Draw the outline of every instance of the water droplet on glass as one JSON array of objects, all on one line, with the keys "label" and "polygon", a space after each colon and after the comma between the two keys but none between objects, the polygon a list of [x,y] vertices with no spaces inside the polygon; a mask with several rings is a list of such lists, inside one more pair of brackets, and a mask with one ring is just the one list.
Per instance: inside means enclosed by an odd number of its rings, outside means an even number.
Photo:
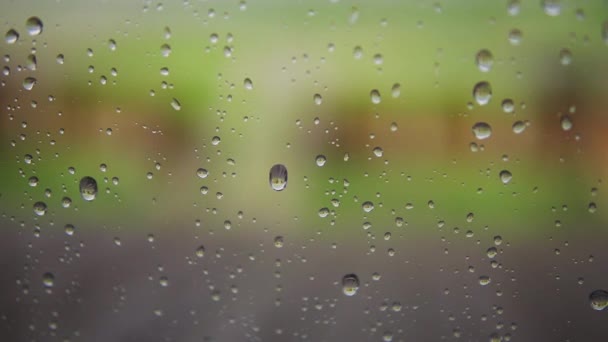
[{"label": "water droplet on glass", "polygon": [[245,89],[250,90],[254,89],[253,88],[253,84],[251,79],[250,78],[246,78],[245,77],[244,84]]},{"label": "water droplet on glass", "polygon": [[374,155],[377,157],[382,157],[383,155],[383,149],[380,147],[375,147],[373,150]]},{"label": "water droplet on glass", "polygon": [[561,119],[560,124],[561,122],[561,127],[563,131],[568,131],[572,129],[573,125],[573,124],[569,116],[568,115],[564,115]]},{"label": "water droplet on glass", "polygon": [[481,49],[476,55],[476,64],[479,70],[483,72],[489,72],[491,69],[494,61],[492,53],[489,50],[485,49]]},{"label": "water droplet on glass", "polygon": [[44,273],[42,277],[42,280],[44,287],[49,288],[53,287],[54,285],[54,280],[55,278],[53,274],[49,272],[45,273]]},{"label": "water droplet on glass", "polygon": [[391,90],[391,94],[393,98],[397,98],[400,96],[401,92],[401,86],[399,83],[395,83],[392,87]]},{"label": "water droplet on glass", "polygon": [[276,248],[282,248],[284,244],[284,238],[281,236],[276,236],[274,239],[274,244]]},{"label": "water droplet on glass", "polygon": [[608,44],[608,20],[607,20],[603,22],[602,25],[601,33],[602,39],[604,42],[604,43]]},{"label": "water droplet on glass", "polygon": [[489,83],[485,81],[483,81],[476,84],[473,89],[473,96],[477,104],[481,106],[486,105],[488,104],[492,96],[492,91],[491,87]]},{"label": "water droplet on glass", "polygon": [[172,51],[170,45],[168,44],[163,44],[160,49],[161,53],[162,56],[166,58],[169,57]]},{"label": "water droplet on glass", "polygon": [[7,44],[13,44],[17,42],[19,38],[19,34],[16,30],[12,29],[11,29],[7,31],[5,35],[5,40]]},{"label": "water droplet on glass", "polygon": [[34,203],[33,208],[34,213],[38,216],[42,216],[46,214],[47,209],[47,205],[43,202],[39,201],[39,202]]},{"label": "water droplet on glass", "polygon": [[367,201],[363,203],[362,206],[363,211],[367,213],[371,212],[374,208],[374,204],[371,201]]},{"label": "water droplet on glass", "polygon": [[518,121],[517,121],[512,125],[512,129],[515,134],[520,134],[524,132],[526,128],[526,123],[520,120]]},{"label": "water droplet on glass", "polygon": [[492,130],[490,125],[484,122],[477,122],[472,128],[473,134],[474,134],[476,138],[481,140],[489,138],[492,134]]},{"label": "water droplet on glass", "polygon": [[572,54],[570,50],[566,48],[564,48],[560,50],[559,59],[560,57],[560,63],[565,66],[571,64],[572,60]]},{"label": "water droplet on glass", "polygon": [[315,159],[316,164],[320,167],[324,166],[326,162],[326,157],[323,155],[318,155]]},{"label": "water droplet on glass", "polygon": [[603,290],[594,290],[589,296],[590,306],[591,304],[592,309],[599,311],[601,311],[608,307],[608,292]]},{"label": "water droplet on glass", "polygon": [[108,42],[108,46],[111,51],[115,51],[117,47],[117,44],[115,40],[113,39],[109,39]]},{"label": "water droplet on glass", "polygon": [[23,80],[23,84],[22,84],[24,89],[29,91],[32,90],[37,81],[36,78],[30,77],[28,77]]},{"label": "water droplet on glass", "polygon": [[322,96],[319,94],[314,94],[313,99],[313,100],[316,105],[321,105],[322,103]]},{"label": "water droplet on glass", "polygon": [[507,184],[511,181],[512,177],[512,175],[510,171],[506,170],[502,170],[499,174],[500,179],[503,184]]},{"label": "water droplet on glass", "polygon": [[513,45],[517,45],[521,44],[522,38],[522,32],[518,29],[512,29],[509,33],[508,38],[509,42]]},{"label": "water droplet on glass", "polygon": [[513,113],[515,109],[515,106],[513,100],[509,99],[504,99],[501,104],[501,106],[504,112],[507,113]]},{"label": "water droplet on glass", "polygon": [[31,17],[26,20],[26,27],[27,31],[30,36],[35,36],[41,34],[43,29],[43,24],[41,20],[37,17],[33,16],[35,17]]},{"label": "water droplet on glass", "polygon": [[218,136],[214,136],[211,141],[212,145],[216,146],[220,144],[221,140],[222,139]]},{"label": "water droplet on glass", "polygon": [[67,197],[63,197],[61,201],[61,204],[63,208],[69,208],[71,206],[72,202],[71,198]]},{"label": "water droplet on glass", "polygon": [[280,164],[276,164],[270,169],[269,176],[269,182],[272,189],[276,191],[281,191],[285,189],[287,185],[288,178],[288,174],[287,169],[284,165]]},{"label": "water droplet on glass", "polygon": [[343,293],[347,296],[354,296],[357,292],[359,288],[359,281],[358,277],[354,274],[346,274],[342,279],[342,289]]},{"label": "water droplet on glass", "polygon": [[205,251],[205,247],[202,245],[200,245],[196,250],[195,252],[196,256],[200,258],[204,257]]},{"label": "water droplet on glass", "polygon": [[507,11],[509,15],[514,16],[518,15],[520,11],[520,1],[518,0],[510,0],[507,5]]},{"label": "water droplet on glass", "polygon": [[479,277],[479,284],[482,286],[486,286],[490,284],[491,282],[491,278],[488,276],[483,275]]},{"label": "water droplet on glass", "polygon": [[561,0],[543,0],[541,4],[545,13],[546,14],[550,16],[558,16],[561,12]]},{"label": "water droplet on glass", "polygon": [[79,186],[80,193],[82,198],[86,201],[91,201],[95,199],[98,192],[98,188],[96,180],[94,178],[87,176],[86,176],[81,179]]},{"label": "water droplet on glass", "polygon": [[328,216],[330,212],[328,208],[324,207],[324,208],[319,209],[318,213],[319,217],[324,218]]},{"label": "water droplet on glass", "polygon": [[75,231],[75,227],[71,224],[67,224],[64,226],[64,230],[66,234],[66,235],[71,236],[73,235]]},{"label": "water droplet on glass", "polygon": [[370,92],[371,102],[374,104],[379,104],[381,101],[381,96],[378,90],[375,89]]},{"label": "water droplet on glass", "polygon": [[177,111],[181,110],[181,105],[179,101],[177,99],[173,98],[170,104],[171,104],[172,108]]},{"label": "water droplet on glass", "polygon": [[202,179],[206,178],[208,175],[208,171],[206,169],[202,168],[198,168],[196,174],[197,172],[197,176]]}]

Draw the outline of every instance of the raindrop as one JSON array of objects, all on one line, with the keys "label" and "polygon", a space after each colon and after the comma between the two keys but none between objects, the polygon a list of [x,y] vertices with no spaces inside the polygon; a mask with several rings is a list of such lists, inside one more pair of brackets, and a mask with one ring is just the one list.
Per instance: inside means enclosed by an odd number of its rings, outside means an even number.
[{"label": "raindrop", "polygon": [[379,104],[381,101],[381,96],[378,90],[375,89],[370,92],[371,102],[374,104]]},{"label": "raindrop", "polygon": [[113,39],[109,39],[108,42],[108,46],[111,51],[115,51],[117,47],[116,41]]},{"label": "raindrop", "polygon": [[569,116],[568,115],[564,115],[561,119],[561,127],[563,131],[568,131],[572,129],[573,125],[573,124]]},{"label": "raindrop", "polygon": [[75,227],[71,224],[66,224],[64,227],[64,229],[65,233],[69,236],[71,236],[73,235],[75,231]]},{"label": "raindrop", "polygon": [[44,273],[42,277],[42,280],[44,287],[49,288],[53,287],[54,285],[54,281],[55,277],[54,277],[53,273],[47,272],[48,273]]},{"label": "raindrop", "polygon": [[211,142],[213,146],[215,146],[219,145],[221,141],[221,138],[218,136],[213,136]]},{"label": "raindrop", "polygon": [[604,310],[608,305],[608,292],[603,290],[595,290],[589,295],[589,299],[591,307],[595,310],[600,311]]},{"label": "raindrop", "polygon": [[507,184],[511,181],[512,177],[512,175],[510,171],[506,170],[502,170],[499,174],[500,179],[503,184]]},{"label": "raindrop", "polygon": [[517,45],[521,44],[522,38],[522,32],[518,29],[512,29],[509,33],[508,38],[509,42],[513,45]]},{"label": "raindrop", "polygon": [[276,191],[281,191],[285,189],[287,185],[288,178],[288,174],[287,169],[284,165],[280,164],[276,164],[270,169],[269,176],[269,183],[271,188]]},{"label": "raindrop", "polygon": [[321,105],[323,100],[322,101],[322,96],[319,94],[314,94],[313,99],[314,103],[317,105]]},{"label": "raindrop", "polygon": [[37,59],[35,55],[31,54],[27,56],[26,63],[26,68],[30,70],[31,71],[35,71],[37,68]]},{"label": "raindrop", "polygon": [[491,282],[491,278],[488,276],[487,276],[484,275],[479,277],[479,284],[483,286],[486,286],[490,284]]},{"label": "raindrop", "polygon": [[323,155],[318,155],[315,159],[316,164],[320,167],[324,166],[326,162],[326,157]]},{"label": "raindrop", "polygon": [[96,180],[94,178],[87,176],[86,176],[81,179],[79,186],[80,193],[82,198],[86,201],[91,201],[95,199],[98,192],[98,188]]},{"label": "raindrop", "polygon": [[244,85],[245,89],[250,90],[254,89],[253,88],[253,84],[251,79],[249,78],[245,78],[244,81]]},{"label": "raindrop", "polygon": [[172,108],[177,111],[181,110],[181,105],[179,101],[177,99],[173,98],[170,104],[171,104]]},{"label": "raindrop", "polygon": [[550,16],[558,16],[561,12],[561,0],[543,0],[541,4],[545,13],[546,14]]},{"label": "raindrop", "polygon": [[208,170],[207,170],[203,168],[198,168],[196,174],[197,172],[197,176],[202,179],[207,178],[208,174]]},{"label": "raindrop", "polygon": [[473,89],[473,96],[475,100],[480,106],[487,105],[489,102],[492,96],[492,91],[491,87],[489,83],[485,81],[483,81],[476,84]]},{"label": "raindrop", "polygon": [[374,155],[377,157],[382,157],[383,155],[383,149],[380,147],[375,147],[373,150]]},{"label": "raindrop", "polygon": [[347,296],[354,296],[357,292],[359,288],[359,280],[356,274],[346,274],[342,279],[342,289],[343,293]]},{"label": "raindrop", "polygon": [[41,34],[43,29],[43,24],[41,20],[37,17],[33,16],[35,17],[30,17],[26,22],[26,28],[30,36],[35,36]]},{"label": "raindrop", "polygon": [[282,236],[276,236],[274,239],[274,246],[277,248],[282,248],[284,244],[284,240]]},{"label": "raindrop", "polygon": [[36,78],[30,77],[28,77],[24,79],[22,84],[24,89],[29,91],[32,90],[37,81]]},{"label": "raindrop", "polygon": [[319,217],[324,218],[328,216],[330,211],[329,210],[329,209],[325,207],[320,209],[319,209],[318,213]]},{"label": "raindrop", "polygon": [[507,11],[509,15],[514,16],[518,15],[519,14],[521,5],[519,0],[510,0],[507,5]]},{"label": "raindrop", "polygon": [[484,122],[477,122],[472,128],[473,134],[474,134],[476,138],[481,140],[489,138],[492,134],[492,130],[490,125]]},{"label": "raindrop", "polygon": [[367,213],[371,212],[374,208],[374,204],[371,201],[367,201],[363,203],[362,206],[363,211]]},{"label": "raindrop", "polygon": [[571,64],[572,60],[572,54],[570,50],[566,48],[562,48],[559,53],[560,63],[565,66]]},{"label": "raindrop", "polygon": [[12,29],[11,29],[7,31],[5,35],[5,40],[7,44],[13,44],[17,42],[19,38],[19,34],[16,30]]},{"label": "raindrop", "polygon": [[504,112],[507,113],[513,113],[515,109],[515,107],[514,103],[512,99],[504,99],[501,104],[501,106]]},{"label": "raindrop", "polygon": [[401,86],[399,83],[395,83],[392,87],[391,92],[391,94],[393,98],[397,98],[400,96],[401,92]]},{"label": "raindrop", "polygon": [[515,134],[520,134],[524,132],[526,128],[526,123],[520,120],[521,121],[517,121],[512,125],[512,129]]},{"label": "raindrop", "polygon": [[33,208],[34,213],[38,216],[42,216],[46,214],[47,209],[47,205],[43,202],[39,201],[39,202],[34,203]]},{"label": "raindrop", "polygon": [[161,53],[162,56],[166,58],[170,55],[172,51],[170,45],[168,44],[163,44],[160,49]]},{"label": "raindrop", "polygon": [[489,50],[485,49],[481,49],[476,55],[476,64],[479,70],[483,72],[488,72],[491,70],[493,63],[494,62],[492,53]]},{"label": "raindrop", "polygon": [[200,258],[204,257],[205,251],[205,247],[202,245],[200,245],[196,250],[195,252],[196,256]]}]

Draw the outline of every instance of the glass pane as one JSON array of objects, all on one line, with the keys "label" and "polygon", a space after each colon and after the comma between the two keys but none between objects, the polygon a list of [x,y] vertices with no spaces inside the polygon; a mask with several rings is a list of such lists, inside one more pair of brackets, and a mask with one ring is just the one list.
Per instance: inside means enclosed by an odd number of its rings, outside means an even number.
[{"label": "glass pane", "polygon": [[608,298],[607,210],[605,197],[608,65],[608,10],[606,1],[545,0],[471,1],[262,1],[35,1],[6,2],[1,15],[3,28],[0,133],[0,254],[5,269],[0,284],[0,340],[17,341],[605,341]]}]

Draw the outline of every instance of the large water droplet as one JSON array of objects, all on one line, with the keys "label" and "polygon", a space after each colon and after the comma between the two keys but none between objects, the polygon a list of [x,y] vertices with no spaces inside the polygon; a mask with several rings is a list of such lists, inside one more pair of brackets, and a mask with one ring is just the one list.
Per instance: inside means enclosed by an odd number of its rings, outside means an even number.
[{"label": "large water droplet", "polygon": [[484,81],[483,81],[476,84],[473,89],[473,96],[475,100],[480,106],[487,105],[489,102],[492,96],[492,91],[491,86],[488,82]]},{"label": "large water droplet", "polygon": [[354,296],[357,292],[359,288],[359,280],[356,274],[346,274],[342,279],[342,289],[343,293],[347,296]]},{"label": "large water droplet", "polygon": [[79,186],[80,193],[82,198],[86,201],[91,201],[95,199],[98,192],[98,188],[96,180],[94,178],[87,176],[86,176],[81,179]]},{"label": "large water droplet", "polygon": [[319,94],[314,94],[313,96],[313,100],[316,105],[321,105],[323,100],[322,101],[322,96]]},{"label": "large water droplet", "polygon": [[34,16],[27,19],[26,24],[26,28],[30,36],[35,36],[41,34],[43,29],[43,24],[41,20],[37,17]]},{"label": "large water droplet", "polygon": [[326,162],[326,157],[323,155],[318,155],[315,159],[317,166],[322,167]]},{"label": "large water droplet", "polygon": [[276,191],[281,191],[285,189],[287,185],[288,178],[288,174],[287,169],[284,165],[280,164],[276,164],[270,169],[269,176],[269,182],[272,189]]},{"label": "large water droplet", "polygon": [[603,290],[595,290],[590,294],[589,299],[591,307],[595,310],[600,311],[604,310],[608,305],[608,292]]},{"label": "large water droplet", "polygon": [[244,85],[245,89],[250,90],[254,89],[253,88],[253,84],[251,79],[249,78],[245,78],[244,81]]},{"label": "large water droplet", "polygon": [[492,53],[489,50],[485,49],[481,49],[476,55],[476,64],[479,70],[483,72],[489,72],[491,69],[494,61]]},{"label": "large water droplet", "polygon": [[490,137],[492,133],[492,130],[490,125],[484,122],[477,122],[472,128],[473,134],[474,134],[476,138],[481,140],[486,139]]},{"label": "large water droplet", "polygon": [[371,201],[367,201],[363,203],[362,206],[363,211],[367,213],[371,212],[374,208],[374,204]]}]

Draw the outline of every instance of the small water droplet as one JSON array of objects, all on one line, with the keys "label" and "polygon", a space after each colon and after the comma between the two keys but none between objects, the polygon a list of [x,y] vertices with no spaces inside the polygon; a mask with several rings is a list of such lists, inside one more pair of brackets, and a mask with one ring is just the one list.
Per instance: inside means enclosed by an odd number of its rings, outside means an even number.
[{"label": "small water droplet", "polygon": [[521,44],[522,39],[523,35],[521,31],[518,29],[512,29],[509,33],[508,38],[509,42],[513,45],[517,45]]},{"label": "small water droplet", "polygon": [[391,90],[391,94],[393,98],[396,98],[400,97],[401,91],[401,86],[399,83],[395,83],[392,87]]},{"label": "small water droplet", "polygon": [[117,44],[115,40],[113,39],[109,39],[108,42],[108,46],[111,51],[115,51],[117,47]]},{"label": "small water droplet", "polygon": [[53,274],[54,273],[47,272],[43,274],[42,279],[42,280],[44,287],[49,288],[53,287],[55,278]]},{"label": "small water droplet", "polygon": [[510,0],[507,5],[507,11],[509,15],[514,16],[518,15],[520,12],[520,0]]},{"label": "small water droplet", "polygon": [[476,55],[476,64],[479,70],[483,72],[489,72],[491,69],[493,65],[494,61],[492,53],[489,50],[485,49],[481,49]]},{"label": "small water droplet", "polygon": [[492,130],[490,125],[484,122],[477,122],[472,128],[473,134],[474,134],[476,138],[481,140],[489,138],[492,134]]},{"label": "small water droplet", "polygon": [[374,206],[373,202],[369,201],[367,201],[362,204],[362,210],[367,213],[371,212],[374,208]]},{"label": "small water droplet", "polygon": [[573,125],[573,124],[569,116],[567,115],[563,115],[560,122],[561,123],[561,127],[563,131],[568,131],[572,129]]},{"label": "small water droplet", "polygon": [[197,176],[202,179],[207,178],[208,174],[208,170],[207,170],[203,168],[198,168],[196,174],[197,172]]},{"label": "small water droplet", "polygon": [[560,62],[562,65],[567,66],[565,65],[570,65],[572,61],[572,54],[570,50],[566,48],[562,48],[564,49],[561,49],[559,54]]},{"label": "small water droplet", "polygon": [[276,236],[274,239],[274,246],[277,248],[282,248],[284,244],[284,238],[281,236]]},{"label": "small water droplet", "polygon": [[31,17],[26,20],[26,29],[29,35],[31,36],[35,36],[41,34],[43,30],[43,24],[41,20],[37,17],[33,16],[35,17]]},{"label": "small water droplet", "polygon": [[161,55],[166,58],[169,57],[172,51],[170,45],[168,44],[162,44],[160,48]]},{"label": "small water droplet", "polygon": [[20,37],[18,32],[17,31],[13,29],[10,29],[6,32],[5,36],[5,40],[7,44],[13,44],[17,42],[19,38]]},{"label": "small water droplet", "polygon": [[541,4],[545,13],[546,14],[550,16],[558,16],[561,12],[561,0],[542,0]]},{"label": "small water droplet", "polygon": [[481,106],[487,105],[489,102],[492,96],[492,91],[491,86],[488,82],[484,81],[483,81],[476,84],[473,89],[473,95],[475,102]]},{"label": "small water droplet", "polygon": [[200,258],[204,257],[205,251],[205,247],[202,245],[200,245],[196,250],[195,252],[196,256]]},{"label": "small water droplet", "polygon": [[250,90],[254,89],[253,88],[253,84],[251,79],[249,78],[245,78],[244,81],[244,85],[245,89]]},{"label": "small water droplet", "polygon": [[381,101],[381,97],[380,93],[377,89],[373,89],[370,93],[371,102],[374,104],[379,104]]},{"label": "small water droplet", "polygon": [[515,107],[514,103],[512,99],[504,99],[501,104],[501,106],[504,112],[507,113],[513,113],[515,109]]},{"label": "small water droplet", "polygon": [[276,164],[270,169],[269,176],[269,182],[272,189],[276,191],[281,191],[285,189],[287,185],[288,178],[288,174],[287,169],[284,165],[280,164]]},{"label": "small water droplet", "polygon": [[314,103],[317,105],[321,105],[323,101],[322,96],[319,94],[314,94],[313,99]]},{"label": "small water droplet", "polygon": [[92,201],[95,199],[98,192],[98,188],[96,180],[93,178],[88,176],[84,176],[81,180],[79,184],[79,188],[81,196],[85,201]]},{"label": "small water droplet", "polygon": [[479,277],[479,284],[482,286],[486,286],[490,284],[491,282],[491,278],[488,276],[483,275]]},{"label": "small water droplet", "polygon": [[170,104],[171,104],[172,108],[177,111],[181,110],[181,105],[179,101],[177,99],[173,98]]},{"label": "small water droplet", "polygon": [[524,132],[527,126],[526,127],[526,123],[520,120],[518,121],[517,121],[512,125],[512,129],[515,134],[520,134]]},{"label": "small water droplet", "polygon": [[359,288],[359,280],[356,274],[346,274],[342,279],[342,289],[343,293],[347,296],[354,296],[357,292]]}]

